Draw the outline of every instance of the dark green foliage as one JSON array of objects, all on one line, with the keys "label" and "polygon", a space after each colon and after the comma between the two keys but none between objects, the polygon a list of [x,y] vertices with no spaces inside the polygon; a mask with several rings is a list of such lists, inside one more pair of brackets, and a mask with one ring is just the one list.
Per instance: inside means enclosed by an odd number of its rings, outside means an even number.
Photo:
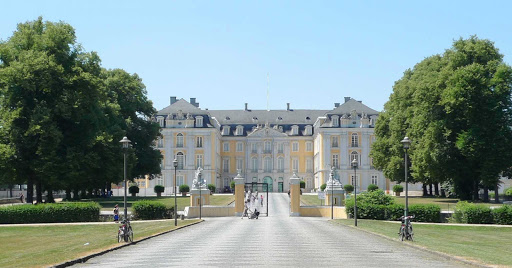
[{"label": "dark green foliage", "polygon": [[500,207],[493,209],[492,212],[494,220],[494,223],[504,225],[512,225],[512,206],[508,205],[504,205]]},{"label": "dark green foliage", "polygon": [[99,221],[100,206],[94,202],[85,202],[83,203],[77,202],[75,203],[68,203],[46,204],[32,205],[28,204],[26,205],[8,206],[0,207],[0,223],[4,224],[33,223],[48,223],[71,222],[92,222]]},{"label": "dark green foliage", "polygon": [[422,204],[418,204],[414,205],[410,205],[409,207],[409,211],[408,215],[414,215],[414,218],[415,217],[413,221],[420,222],[440,222],[441,218],[441,210],[440,206],[436,205]]},{"label": "dark green foliage", "polygon": [[475,204],[464,201],[461,201],[457,203],[454,214],[453,213],[452,219],[456,222],[462,223],[481,224],[488,224],[493,223],[494,220],[492,210],[488,207],[484,205],[480,204]]},{"label": "dark green foliage", "polygon": [[233,189],[234,191],[235,187],[235,181],[233,181],[235,180],[231,181],[230,185],[231,189]]},{"label": "dark green foliage", "polygon": [[506,196],[512,197],[512,187],[508,187],[510,188],[505,189],[504,194]]},{"label": "dark green foliage", "polygon": [[165,191],[165,187],[161,185],[155,185],[154,190],[155,193],[161,193]]},{"label": "dark green foliage", "polygon": [[403,192],[403,187],[404,186],[400,185],[396,184],[398,185],[394,185],[392,189],[393,189],[393,192],[398,193],[396,192],[400,193]]},{"label": "dark green foliage", "polygon": [[140,193],[139,192],[139,187],[137,185],[133,185],[131,186],[130,186],[128,190],[129,190],[129,193],[133,195],[134,194]]},{"label": "dark green foliage", "polygon": [[180,185],[179,188],[179,192],[182,193],[186,193],[190,191],[190,187],[186,184],[182,184],[184,185]]},{"label": "dark green foliage", "polygon": [[300,181],[300,188],[304,189],[306,187],[306,183],[304,181]]},{"label": "dark green foliage", "polygon": [[162,203],[157,201],[141,200],[134,203],[132,208],[133,208],[136,219],[147,220],[159,219],[170,218],[174,210],[173,207],[168,208]]},{"label": "dark green foliage", "polygon": [[343,189],[348,193],[349,193],[353,192],[354,188],[354,186],[350,184],[347,184],[343,186]]},{"label": "dark green foliage", "polygon": [[327,186],[325,183],[321,185],[320,190],[323,191],[324,191]]},{"label": "dark green foliage", "polygon": [[374,184],[370,184],[367,189],[369,191],[374,191],[380,188],[378,186]]},{"label": "dark green foliage", "polygon": [[214,193],[216,189],[216,186],[213,184],[208,184],[207,187],[210,191],[210,193]]},{"label": "dark green foliage", "polygon": [[404,211],[405,207],[404,205],[396,204],[392,204],[387,206],[386,207],[386,216],[389,220],[393,220],[396,221],[400,219],[400,217],[404,216]]}]

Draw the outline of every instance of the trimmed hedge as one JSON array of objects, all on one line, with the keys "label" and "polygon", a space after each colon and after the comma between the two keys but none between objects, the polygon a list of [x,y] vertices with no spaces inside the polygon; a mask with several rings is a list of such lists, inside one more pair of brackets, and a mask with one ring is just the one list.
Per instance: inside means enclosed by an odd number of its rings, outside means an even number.
[{"label": "trimmed hedge", "polygon": [[320,188],[321,191],[324,191],[327,186],[328,185],[324,183],[324,184],[321,185]]},{"label": "trimmed hedge", "polygon": [[98,203],[94,202],[75,202],[71,203],[44,204],[34,205],[29,204],[3,207],[0,207],[0,224],[6,224],[31,223],[50,223],[73,222],[92,222],[99,221],[100,207]]},{"label": "trimmed hedge", "polygon": [[496,208],[492,210],[493,217],[496,224],[507,225],[512,225],[512,206],[508,205],[503,205],[502,207]]},{"label": "trimmed hedge", "polygon": [[487,206],[481,204],[477,204],[469,203],[466,201],[462,201],[457,203],[454,214],[451,219],[452,221],[460,223],[485,224],[490,224],[494,223],[499,224],[512,224],[512,207],[505,205],[499,208],[493,209]]},{"label": "trimmed hedge", "polygon": [[210,193],[214,193],[216,189],[216,186],[213,184],[208,184],[207,187],[210,191]]},{"label": "trimmed hedge", "polygon": [[164,204],[160,202],[156,201],[145,200],[141,200],[134,203],[132,207],[134,212],[135,218],[138,219],[147,220],[158,219],[171,218],[174,208],[172,207],[169,208]]},{"label": "trimmed hedge", "polygon": [[439,205],[419,204],[415,204],[417,205],[410,205],[409,208],[409,215],[413,215],[415,216],[414,221],[417,222],[440,222],[441,216],[441,209]]}]

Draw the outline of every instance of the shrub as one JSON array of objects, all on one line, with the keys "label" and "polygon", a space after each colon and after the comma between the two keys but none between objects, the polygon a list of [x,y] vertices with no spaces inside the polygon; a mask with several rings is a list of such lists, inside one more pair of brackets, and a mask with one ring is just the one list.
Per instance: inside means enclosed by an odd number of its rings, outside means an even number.
[{"label": "shrub", "polygon": [[135,194],[139,193],[139,187],[137,185],[133,185],[128,188],[130,189],[128,189],[130,194],[132,194],[132,196],[135,196]]},{"label": "shrub", "polygon": [[485,205],[468,203],[467,201],[461,201],[456,204],[454,215],[453,213],[452,220],[460,223],[483,224],[488,223],[493,223],[493,214],[491,209]]},{"label": "shrub", "polygon": [[323,191],[324,191],[327,186],[327,184],[325,183],[321,185],[320,190]]},{"label": "shrub", "polygon": [[347,184],[343,186],[344,190],[348,193],[349,193],[353,192],[354,188],[354,186],[349,184]]},{"label": "shrub", "polygon": [[132,207],[134,211],[135,218],[145,220],[160,219],[167,218],[171,218],[174,210],[174,207],[167,208],[163,203],[157,201],[141,200],[134,203]]},{"label": "shrub", "polygon": [[504,225],[512,225],[512,206],[507,205],[503,205],[502,207],[496,208],[492,210],[492,214],[494,219],[494,223]]},{"label": "shrub", "polygon": [[71,203],[45,204],[31,205],[32,204],[12,206],[0,207],[0,224],[26,223],[49,223],[72,222],[90,222],[99,221],[100,207],[97,202],[73,202]]},{"label": "shrub", "polygon": [[441,218],[441,210],[440,206],[436,205],[422,204],[417,204],[415,205],[410,205],[409,208],[409,215],[414,215],[414,221],[421,222],[440,222]]},{"label": "shrub", "polygon": [[179,192],[182,193],[186,193],[190,191],[190,187],[186,184],[182,184],[184,185],[180,185],[179,188]]},{"label": "shrub", "polygon": [[512,197],[512,187],[510,187],[504,190],[504,195],[507,196]]},{"label": "shrub", "polygon": [[161,185],[155,185],[154,190],[155,193],[161,193],[165,191],[165,187]]},{"label": "shrub", "polygon": [[208,184],[207,187],[210,191],[212,193],[214,193],[216,189],[216,186],[213,184]]},{"label": "shrub", "polygon": [[235,181],[231,181],[230,185],[231,189],[235,189]]},{"label": "shrub", "polygon": [[400,204],[392,204],[387,206],[386,207],[386,216],[388,220],[398,221],[404,214],[404,212],[405,206]]},{"label": "shrub", "polygon": [[403,191],[403,186],[396,184],[398,185],[394,185],[392,189],[393,189],[393,192],[398,193],[404,192]]},{"label": "shrub", "polygon": [[374,184],[370,184],[367,189],[369,191],[374,191],[380,188],[378,186]]},{"label": "shrub", "polygon": [[306,183],[304,181],[300,181],[300,188],[304,189],[306,187]]}]

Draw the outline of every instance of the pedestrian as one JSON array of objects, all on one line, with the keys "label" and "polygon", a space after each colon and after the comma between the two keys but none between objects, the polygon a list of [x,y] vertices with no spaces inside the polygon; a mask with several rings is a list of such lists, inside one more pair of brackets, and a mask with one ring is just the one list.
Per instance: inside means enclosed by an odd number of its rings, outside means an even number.
[{"label": "pedestrian", "polygon": [[262,194],[260,199],[261,201],[261,206],[263,206],[263,195]]},{"label": "pedestrian", "polygon": [[21,193],[20,198],[21,203],[24,203],[24,197],[23,193]]},{"label": "pedestrian", "polygon": [[119,221],[119,209],[118,204],[116,204],[113,211],[114,215],[114,221],[117,222]]}]

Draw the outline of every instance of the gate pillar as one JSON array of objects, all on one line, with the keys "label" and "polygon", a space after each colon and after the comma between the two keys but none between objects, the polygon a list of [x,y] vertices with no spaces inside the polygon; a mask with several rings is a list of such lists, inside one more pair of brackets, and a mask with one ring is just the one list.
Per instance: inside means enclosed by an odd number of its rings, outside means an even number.
[{"label": "gate pillar", "polygon": [[292,177],[290,179],[290,216],[300,216],[300,178],[294,173]]},{"label": "gate pillar", "polygon": [[237,175],[234,179],[235,185],[235,216],[242,216],[244,208],[245,190],[245,179],[240,175],[239,171]]}]

